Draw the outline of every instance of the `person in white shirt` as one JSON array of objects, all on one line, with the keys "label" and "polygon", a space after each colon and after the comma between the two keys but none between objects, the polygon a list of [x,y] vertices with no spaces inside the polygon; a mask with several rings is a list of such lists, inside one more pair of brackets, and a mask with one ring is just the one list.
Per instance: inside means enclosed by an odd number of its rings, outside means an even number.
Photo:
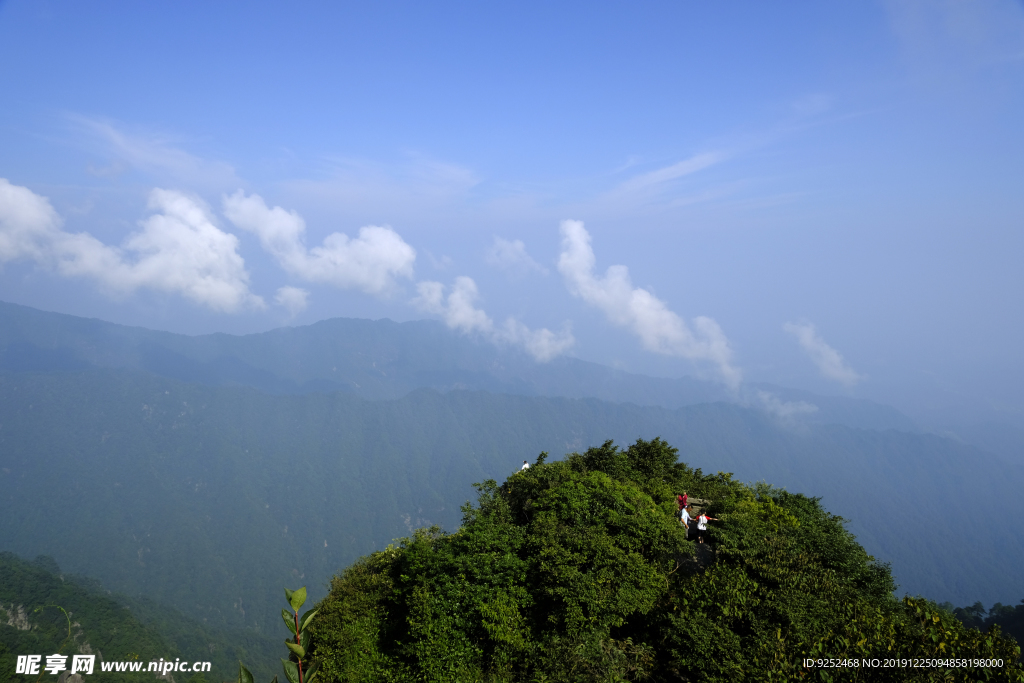
[{"label": "person in white shirt", "polygon": [[698,539],[700,543],[704,543],[704,539],[706,534],[707,526],[707,521],[719,521],[718,519],[709,517],[702,512],[698,519]]},{"label": "person in white shirt", "polygon": [[680,519],[681,524],[687,529],[687,537],[689,530],[689,524],[692,519],[689,513],[689,506],[687,506],[682,509]]},{"label": "person in white shirt", "polygon": [[523,464],[521,468],[521,471],[525,470],[529,468],[529,466],[528,462],[524,460]]}]

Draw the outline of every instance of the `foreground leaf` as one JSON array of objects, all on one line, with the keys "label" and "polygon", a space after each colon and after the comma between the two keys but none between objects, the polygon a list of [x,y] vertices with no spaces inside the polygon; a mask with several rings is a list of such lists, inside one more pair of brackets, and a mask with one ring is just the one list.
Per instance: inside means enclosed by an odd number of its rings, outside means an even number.
[{"label": "foreground leaf", "polygon": [[295,634],[295,630],[294,615],[286,610],[282,608],[282,617],[285,623],[293,635]]},{"label": "foreground leaf", "polygon": [[282,662],[286,676],[290,683],[300,683],[297,663],[282,659]]},{"label": "foreground leaf", "polygon": [[295,612],[297,613],[305,602],[307,595],[306,587],[301,588],[290,592],[286,591],[289,602]]},{"label": "foreground leaf", "polygon": [[308,611],[301,617],[300,622],[300,633],[304,631],[309,624],[316,615],[319,610],[315,608]]}]

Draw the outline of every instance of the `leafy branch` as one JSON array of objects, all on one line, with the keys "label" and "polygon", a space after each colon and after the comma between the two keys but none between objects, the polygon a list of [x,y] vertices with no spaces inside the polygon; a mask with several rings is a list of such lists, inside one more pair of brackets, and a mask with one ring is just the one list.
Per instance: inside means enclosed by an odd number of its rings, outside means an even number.
[{"label": "leafy branch", "polygon": [[[293,611],[282,609],[282,618],[292,635],[292,639],[286,639],[285,644],[290,652],[288,659],[282,659],[283,668],[289,683],[314,683],[317,677],[317,664],[311,661],[306,650],[309,641],[303,639],[303,634],[319,610],[311,609],[299,616],[299,610],[306,601],[307,593],[306,587],[295,590],[285,589],[286,598]],[[251,672],[240,662],[238,683],[255,683]],[[271,683],[278,683],[276,675]]]}]

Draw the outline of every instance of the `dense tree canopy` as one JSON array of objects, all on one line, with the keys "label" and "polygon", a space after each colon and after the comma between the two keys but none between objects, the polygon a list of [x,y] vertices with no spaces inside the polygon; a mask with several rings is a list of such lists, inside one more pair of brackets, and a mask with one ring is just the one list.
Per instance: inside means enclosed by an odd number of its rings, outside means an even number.
[{"label": "dense tree canopy", "polygon": [[[985,634],[966,627],[926,600],[895,600],[889,567],[876,562],[817,500],[764,485],[746,486],[724,473],[708,475],[677,462],[677,450],[659,439],[637,442],[624,451],[609,443],[549,464],[544,457],[500,486],[492,480],[479,485],[478,505],[465,505],[463,526],[451,535],[433,527],[362,559],[334,579],[312,632],[312,648],[327,681],[415,681],[822,680],[1024,680],[1017,662],[1019,648],[995,629]],[[885,659],[895,658],[1001,658],[1004,667],[807,669],[804,658]],[[708,512],[716,519],[703,546],[688,540],[675,514],[675,494],[683,492],[710,501]]]}]

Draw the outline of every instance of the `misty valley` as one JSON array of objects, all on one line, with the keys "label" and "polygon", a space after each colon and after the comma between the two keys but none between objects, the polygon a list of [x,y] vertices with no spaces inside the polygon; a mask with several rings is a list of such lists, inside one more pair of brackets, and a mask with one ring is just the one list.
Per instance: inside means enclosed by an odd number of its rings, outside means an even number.
[{"label": "misty valley", "polygon": [[[522,354],[457,335],[439,324],[337,319],[255,335],[188,337],[0,304],[0,572],[0,659],[13,670],[15,654],[73,644],[111,660],[125,656],[205,658],[214,664],[207,680],[235,679],[239,660],[267,681],[280,669],[282,588],[306,586],[320,613],[310,627],[312,654],[329,680],[382,680],[386,670],[416,680],[522,680],[541,673],[553,680],[589,680],[611,670],[624,679],[688,671],[706,681],[792,664],[793,652],[825,642],[835,654],[839,629],[888,626],[890,639],[920,639],[933,614],[951,648],[995,647],[1007,659],[1021,636],[1024,551],[1024,466],[973,444],[921,431],[902,413],[880,404],[763,386],[780,402],[815,406],[792,414],[703,381],[654,379],[564,357],[542,366]],[[683,490],[710,502],[710,544],[699,548],[681,532],[674,497]],[[697,651],[677,634],[689,627],[713,630]],[[968,645],[995,623],[1004,630],[996,645]],[[863,654],[878,651],[886,638],[864,632]],[[839,606],[867,610],[854,619]]]}]

